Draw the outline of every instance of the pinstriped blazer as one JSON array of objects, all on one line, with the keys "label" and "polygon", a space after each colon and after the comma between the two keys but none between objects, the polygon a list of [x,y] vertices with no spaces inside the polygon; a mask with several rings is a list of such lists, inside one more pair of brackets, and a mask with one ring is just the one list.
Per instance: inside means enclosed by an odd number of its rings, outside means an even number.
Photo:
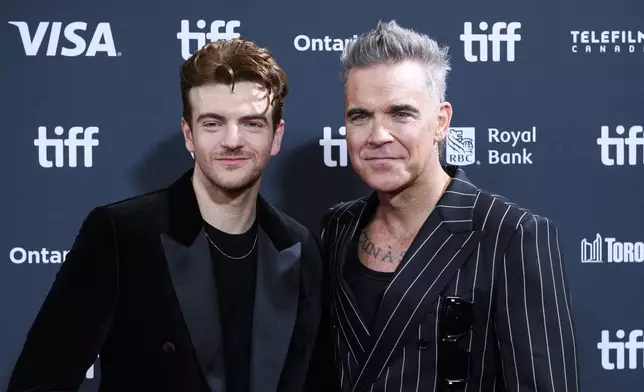
[{"label": "pinstriped blazer", "polygon": [[347,246],[369,221],[378,204],[376,194],[332,207],[324,218],[321,242],[330,276],[329,339],[334,351],[335,372],[342,391],[443,391],[437,370],[439,316],[444,296],[456,295],[474,303],[475,320],[472,332],[459,344],[472,353],[471,377],[463,391],[579,392],[579,383],[575,331],[571,315],[571,303],[557,229],[549,219],[522,208],[497,195],[490,194],[474,186],[459,167],[447,167],[446,171],[454,178],[415,238],[385,291],[372,328],[366,328],[352,293],[344,279],[343,268],[345,260],[356,255],[347,255]]}]

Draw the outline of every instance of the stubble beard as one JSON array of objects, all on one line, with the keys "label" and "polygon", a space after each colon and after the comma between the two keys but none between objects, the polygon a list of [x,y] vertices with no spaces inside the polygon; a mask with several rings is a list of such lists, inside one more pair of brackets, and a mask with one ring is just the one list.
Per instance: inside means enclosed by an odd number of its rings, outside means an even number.
[{"label": "stubble beard", "polygon": [[261,179],[262,172],[256,168],[256,162],[253,156],[247,164],[253,168],[221,169],[216,167],[215,158],[210,156],[206,167],[199,165],[202,176],[206,186],[216,192],[224,193],[232,197],[241,194],[254,187]]}]

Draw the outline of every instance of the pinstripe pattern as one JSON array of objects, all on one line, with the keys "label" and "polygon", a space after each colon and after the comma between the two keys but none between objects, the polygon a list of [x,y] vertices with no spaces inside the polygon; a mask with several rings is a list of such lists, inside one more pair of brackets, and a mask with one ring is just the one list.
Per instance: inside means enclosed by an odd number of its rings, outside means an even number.
[{"label": "pinstripe pattern", "polygon": [[369,220],[378,204],[375,194],[336,206],[327,213],[322,234],[322,245],[330,268],[332,297],[331,311],[333,344],[338,378],[342,391],[440,391],[442,386],[437,371],[439,331],[438,315],[442,305],[441,295],[457,295],[474,302],[475,322],[473,332],[461,344],[472,353],[471,378],[464,391],[540,391],[579,392],[575,340],[564,263],[560,249],[557,229],[550,220],[523,209],[500,196],[487,193],[472,185],[460,168],[448,168],[453,180],[412,243],[385,292],[372,329],[366,328],[351,292],[343,277],[343,267],[349,242]]}]

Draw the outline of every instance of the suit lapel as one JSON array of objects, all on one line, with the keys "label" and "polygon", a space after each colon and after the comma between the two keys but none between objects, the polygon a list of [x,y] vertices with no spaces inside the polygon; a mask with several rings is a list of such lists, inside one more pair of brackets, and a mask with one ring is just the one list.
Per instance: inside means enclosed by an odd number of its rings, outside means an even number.
[{"label": "suit lapel", "polygon": [[264,230],[260,226],[258,234],[258,262],[254,317],[252,337],[251,366],[250,372],[251,382],[250,391],[255,392],[277,390],[278,383],[290,343],[297,313],[300,284],[300,269],[301,243],[297,242],[293,245],[280,251],[274,246]]},{"label": "suit lapel", "polygon": [[168,188],[168,220],[167,232],[160,235],[169,273],[183,319],[192,343],[192,348],[205,380],[213,391],[222,390],[225,385],[223,361],[223,352],[221,348],[221,329],[215,279],[210,254],[209,246],[205,237],[203,223],[191,180],[193,173],[192,168]]},{"label": "suit lapel", "polygon": [[[225,389],[221,326],[215,278],[202,218],[191,181],[193,170],[189,170],[169,188],[168,232],[160,235],[172,283],[192,342],[195,355],[203,373],[212,391],[220,391]],[[301,243],[295,239],[303,236],[286,219],[259,194],[257,201],[258,237],[258,259],[251,355],[251,392],[276,391],[288,351],[297,315],[299,300]]]},{"label": "suit lapel", "polygon": [[347,251],[356,232],[364,221],[363,217],[371,216],[371,208],[375,205],[371,202],[372,196],[369,200],[361,199],[340,208],[338,212],[333,216],[329,229],[335,229],[334,236],[335,247],[330,251],[333,279],[332,295],[334,316],[338,321],[339,332],[347,342],[352,359],[357,364],[361,362],[366,352],[370,333],[361,316],[352,292],[344,278],[344,268]]},{"label": "suit lapel", "polygon": [[195,353],[197,359],[212,391],[222,390],[225,383],[222,364],[223,354],[221,350],[221,331],[217,295],[214,274],[208,246],[202,229],[201,235],[197,236],[194,242],[188,246],[178,242],[166,234],[161,234],[161,239],[164,250],[171,279]]},{"label": "suit lapel", "polygon": [[445,192],[413,241],[385,292],[370,336],[369,349],[360,365],[361,369],[354,384],[353,391],[364,391],[380,376],[399,348],[406,343],[414,329],[408,327],[420,324],[431,313],[440,294],[475,248],[483,236],[483,232],[473,228],[472,221],[473,212],[478,193],[477,188],[470,184],[462,171],[458,168],[452,175],[453,179]]}]

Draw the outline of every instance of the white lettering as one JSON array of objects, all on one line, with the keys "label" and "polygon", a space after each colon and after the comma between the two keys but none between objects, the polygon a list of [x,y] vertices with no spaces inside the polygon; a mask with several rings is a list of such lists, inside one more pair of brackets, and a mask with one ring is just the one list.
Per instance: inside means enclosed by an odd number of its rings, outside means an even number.
[{"label": "white lettering", "polygon": [[586,44],[592,43],[593,44],[625,44],[644,43],[644,31],[623,30],[621,31],[571,31],[570,33],[575,44],[579,43]]},{"label": "white lettering", "polygon": [[[613,30],[611,31],[570,31],[573,43],[571,47],[572,53],[580,53],[579,44],[583,44],[583,53],[592,53],[595,49],[599,53],[607,53],[611,51],[615,53],[634,53],[638,50],[644,53],[644,31],[638,31],[626,30],[618,31]],[[637,46],[632,44],[638,44]]]},{"label": "white lettering", "polygon": [[301,51],[330,51],[341,52],[351,42],[357,39],[358,35],[355,35],[351,38],[339,39],[341,38],[332,38],[328,36],[321,38],[312,38],[306,35],[300,34],[295,37],[293,43],[296,50]]},{"label": "white lettering", "polygon": [[[51,25],[47,47],[46,56],[55,56],[58,54],[68,57],[75,57],[83,55],[91,57],[96,56],[100,51],[110,57],[119,56],[122,54],[116,52],[115,46],[110,24],[106,22],[102,22],[98,23],[92,34],[90,42],[88,46],[83,34],[78,34],[79,31],[84,32],[87,30],[88,24],[84,22],[73,22],[65,26],[63,31],[63,24],[60,22],[40,22],[32,36],[29,26],[26,22],[20,21],[9,21],[8,23],[18,28],[24,50],[27,56],[36,56],[38,53],[46,35],[49,27]],[[61,31],[62,29],[65,40],[74,46],[59,46]]]},{"label": "white lettering", "polygon": [[488,128],[488,143],[507,143],[512,142],[512,147],[516,147],[519,141],[526,143],[536,143],[536,126],[533,126],[531,130],[521,131],[500,131],[495,128]]},{"label": "white lettering", "polygon": [[501,153],[496,150],[489,150],[488,153],[489,160],[488,160],[490,164],[502,164],[506,165],[517,164],[533,164],[532,157],[532,153],[528,153],[526,149],[522,148],[521,152],[505,153]]},{"label": "white lettering", "polygon": [[[345,138],[334,138],[332,135],[332,131],[331,127],[323,127],[323,138],[319,140],[319,145],[323,147],[323,154],[324,164],[328,167],[335,167],[339,164],[333,157],[332,153],[335,148],[339,148],[339,162],[341,167],[346,167],[348,164],[348,156],[346,140]],[[344,126],[339,128],[339,133],[342,137],[346,135],[346,129]]]},{"label": "white lettering", "polygon": [[[627,137],[613,137],[609,136],[609,126],[601,126],[601,136],[597,139],[597,143],[600,147],[600,155],[602,164],[606,166],[611,166],[616,165],[620,166],[625,164],[625,156],[628,151],[628,164],[633,166],[644,162],[644,127],[639,125],[631,126]],[[625,127],[620,125],[616,127],[616,133],[623,136],[626,131]],[[614,154],[610,153],[614,150]]]},{"label": "white lettering", "polygon": [[[501,61],[501,43],[506,43],[506,61],[511,62],[515,62],[515,42],[521,41],[521,35],[515,32],[522,27],[520,22],[497,22],[492,25],[492,34],[478,33],[473,33],[471,22],[464,22],[464,32],[460,35],[460,39],[464,44],[464,57],[469,62],[488,62],[488,50],[491,42],[492,61],[497,62]],[[480,22],[478,26],[481,32],[486,32],[489,26],[487,22]],[[474,42],[478,42],[478,55],[474,53]]]},{"label": "white lettering", "polygon": [[29,264],[60,264],[64,261],[69,251],[50,250],[43,248],[40,250],[30,250],[20,247],[15,247],[10,250],[9,255],[10,261],[14,264],[22,264],[26,262]]},{"label": "white lettering", "polygon": [[[59,168],[65,166],[64,151],[64,146],[68,147],[68,158],[67,163],[68,167],[77,167],[78,153],[78,149],[83,148],[83,161],[84,167],[92,167],[93,163],[93,148],[99,145],[99,141],[93,137],[99,133],[99,128],[94,126],[85,128],[80,126],[73,127],[69,129],[67,138],[49,138],[47,135],[47,128],[41,125],[38,129],[38,138],[34,139],[34,144],[38,149],[38,154],[39,164],[45,168],[50,168],[54,166]],[[61,137],[65,132],[63,127],[58,126],[54,128],[54,134]],[[49,147],[53,147],[54,153],[54,162],[51,161],[48,153]],[[80,134],[84,137],[79,138]]]},{"label": "white lettering", "polygon": [[[184,60],[188,60],[192,54],[206,45],[207,41],[213,42],[219,40],[227,40],[240,37],[240,34],[234,30],[241,26],[241,22],[237,20],[226,21],[218,20],[211,22],[209,32],[202,31],[207,26],[205,20],[201,20],[197,21],[196,25],[201,31],[195,32],[191,31],[189,20],[181,20],[181,30],[176,36],[181,43],[181,53]],[[194,40],[197,46],[193,48],[191,44]]]},{"label": "white lettering", "polygon": [[[601,333],[601,340],[596,346],[600,350],[601,356],[601,363],[604,370],[621,370],[625,369],[626,355],[625,355],[628,350],[628,368],[632,370],[638,369],[638,357],[644,355],[644,340],[639,339],[644,337],[644,331],[640,330],[634,330],[630,332],[627,342],[622,341],[626,335],[625,330],[618,330],[615,335],[619,341],[611,341],[609,330],[603,330]],[[614,352],[615,356],[610,354]]]},{"label": "white lettering", "polygon": [[616,263],[627,262],[635,262],[640,263],[644,261],[644,242],[619,242],[614,238],[605,238],[604,240],[607,245],[607,261]]}]

